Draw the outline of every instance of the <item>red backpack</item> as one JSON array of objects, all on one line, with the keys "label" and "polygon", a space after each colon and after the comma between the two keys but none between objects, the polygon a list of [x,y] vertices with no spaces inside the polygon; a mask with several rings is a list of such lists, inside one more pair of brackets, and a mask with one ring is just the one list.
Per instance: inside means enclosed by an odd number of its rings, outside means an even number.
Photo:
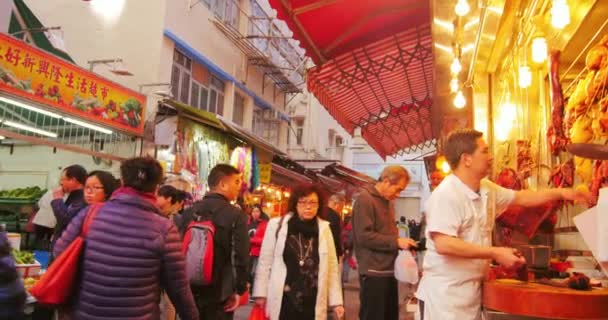
[{"label": "red backpack", "polygon": [[201,216],[197,215],[196,220],[191,222],[186,229],[182,246],[182,250],[186,261],[186,272],[188,279],[192,285],[205,286],[212,284],[213,276],[214,248],[214,237],[216,229],[211,220],[201,220]]}]

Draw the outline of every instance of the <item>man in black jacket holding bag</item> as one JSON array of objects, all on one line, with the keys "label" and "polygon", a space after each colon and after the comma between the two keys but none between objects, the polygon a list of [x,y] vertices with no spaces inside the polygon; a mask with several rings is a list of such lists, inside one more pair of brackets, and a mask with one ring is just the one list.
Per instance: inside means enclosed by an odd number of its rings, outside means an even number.
[{"label": "man in black jacket holding bag", "polygon": [[241,190],[242,182],[242,174],[234,167],[224,164],[219,164],[212,169],[208,178],[209,191],[202,200],[197,202],[190,208],[183,213],[179,227],[181,234],[185,232],[189,224],[199,216],[211,219],[216,229],[214,240],[214,258],[212,284],[208,286],[192,286],[192,290],[202,319],[233,319],[234,312],[239,304],[240,297],[247,289],[249,257],[249,239],[247,229],[247,215],[230,202],[236,200]]}]

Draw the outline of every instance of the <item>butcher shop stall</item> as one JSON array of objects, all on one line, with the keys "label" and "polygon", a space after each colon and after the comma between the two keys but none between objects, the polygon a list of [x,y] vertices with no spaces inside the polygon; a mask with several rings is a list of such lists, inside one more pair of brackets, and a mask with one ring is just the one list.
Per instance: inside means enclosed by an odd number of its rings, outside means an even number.
[{"label": "butcher shop stall", "polygon": [[450,107],[443,115],[447,118],[456,115],[483,132],[491,147],[494,158],[492,180],[505,187],[518,190],[568,187],[591,191],[599,197],[597,203],[589,209],[582,204],[560,201],[532,209],[511,207],[497,218],[493,241],[495,245],[517,247],[527,259],[526,267],[516,271],[493,266],[483,292],[484,311],[487,319],[608,319],[608,105],[608,1],[538,0],[493,0],[476,2],[460,0],[456,1],[434,1],[433,35],[438,69],[436,83],[439,100]]}]

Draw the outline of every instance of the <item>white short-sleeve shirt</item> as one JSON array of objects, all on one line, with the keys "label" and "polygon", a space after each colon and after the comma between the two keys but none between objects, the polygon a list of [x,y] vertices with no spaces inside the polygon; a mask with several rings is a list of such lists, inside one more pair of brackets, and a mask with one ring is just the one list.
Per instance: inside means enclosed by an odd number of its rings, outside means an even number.
[{"label": "white short-sleeve shirt", "polygon": [[515,191],[503,188],[486,179],[482,180],[479,192],[474,191],[466,185],[456,175],[448,175],[432,193],[426,204],[427,224],[426,232],[427,240],[427,249],[423,266],[423,276],[416,296],[425,302],[425,320],[479,319],[481,302],[481,283],[487,272],[490,260],[482,259],[471,259],[438,254],[430,236],[430,232],[437,232],[456,237],[470,243],[482,246],[491,246],[492,232],[497,214],[503,212],[515,197]]}]

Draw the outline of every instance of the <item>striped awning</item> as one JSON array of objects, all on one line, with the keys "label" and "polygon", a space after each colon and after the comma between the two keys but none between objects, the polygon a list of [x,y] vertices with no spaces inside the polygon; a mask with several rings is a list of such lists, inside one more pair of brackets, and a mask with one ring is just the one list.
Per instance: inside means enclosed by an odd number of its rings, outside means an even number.
[{"label": "striped awning", "polygon": [[278,18],[285,21],[317,66],[308,71],[307,80],[308,88],[329,112],[349,133],[353,134],[356,128],[361,129],[362,136],[381,157],[420,150],[435,145],[434,131],[431,125],[433,102],[434,65],[432,46],[429,3],[425,1],[401,0],[270,0],[271,5],[278,11]]}]

